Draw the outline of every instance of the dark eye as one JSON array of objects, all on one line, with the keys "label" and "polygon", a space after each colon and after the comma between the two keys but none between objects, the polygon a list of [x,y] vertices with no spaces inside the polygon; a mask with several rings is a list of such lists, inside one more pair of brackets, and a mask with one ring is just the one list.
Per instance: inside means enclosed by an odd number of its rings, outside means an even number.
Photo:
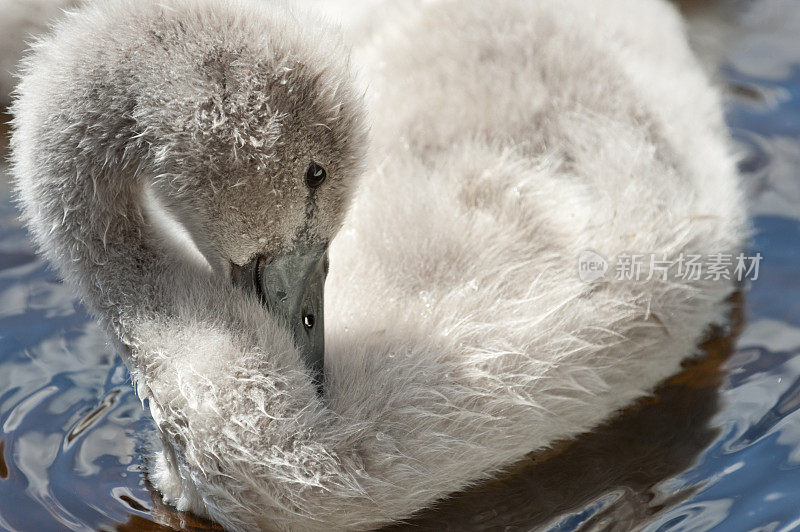
[{"label": "dark eye", "polygon": [[324,167],[316,163],[312,162],[309,166],[306,172],[306,177],[305,177],[307,185],[311,188],[316,188],[322,184],[327,177],[327,173]]}]

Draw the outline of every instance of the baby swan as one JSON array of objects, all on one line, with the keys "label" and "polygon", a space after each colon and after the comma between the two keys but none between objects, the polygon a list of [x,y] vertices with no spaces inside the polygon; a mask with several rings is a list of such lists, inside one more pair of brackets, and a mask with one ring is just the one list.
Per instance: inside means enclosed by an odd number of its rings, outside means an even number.
[{"label": "baby swan", "polygon": [[[235,396],[248,393],[246,372],[225,385],[216,376],[252,356],[253,368],[269,387],[244,402],[269,419],[313,415],[323,356],[322,286],[327,272],[327,247],[342,222],[357,177],[361,172],[366,139],[361,93],[355,92],[339,34],[313,17],[282,4],[242,0],[168,0],[161,2],[102,0],[67,16],[23,66],[25,72],[14,107],[13,159],[19,202],[39,248],[81,292],[87,305],[108,328],[158,424],[165,449],[164,483],[156,482],[178,506],[216,515],[214,500],[202,501],[205,490],[195,491],[194,481],[181,486],[180,475],[194,476],[180,464],[196,444],[212,456],[216,451],[208,433],[198,441],[186,441],[172,425],[195,425],[205,414],[188,412],[185,407],[219,408],[193,395],[201,390],[178,373],[227,389]],[[203,259],[199,262],[163,233],[162,210],[186,230]],[[246,487],[224,488],[237,498]],[[203,430],[224,429],[213,420]],[[237,525],[236,518],[219,517],[225,523]]]},{"label": "baby swan", "polygon": [[[299,326],[318,310],[325,247],[340,225],[364,155],[364,117],[339,45],[326,27],[276,3],[239,0],[102,0],[61,24],[30,58],[14,109],[13,162],[20,202],[40,248],[80,290],[116,340],[156,421],[164,447],[151,478],[169,501],[236,529],[366,529],[400,519],[542,447],[592,428],[679,368],[708,323],[722,316],[732,285],[723,279],[679,279],[645,274],[640,282],[608,277],[590,285],[577,278],[580,252],[591,248],[609,258],[629,252],[675,259],[682,253],[733,253],[743,235],[741,200],[716,95],[693,61],[674,10],[657,0],[511,0],[426,3],[401,17],[382,17],[388,26],[363,53],[374,86],[375,178],[366,180],[331,251],[324,397],[311,380],[320,343]],[[142,201],[151,196],[185,227],[208,264],[187,260],[161,237]]]},{"label": "baby swan", "polygon": [[[360,166],[365,140],[360,97],[353,92],[340,43],[327,35],[327,27],[279,6],[266,7],[246,2],[177,1],[164,3],[98,2],[61,24],[52,39],[44,42],[27,66],[28,73],[14,108],[17,117],[14,143],[20,201],[40,246],[68,279],[75,281],[85,293],[88,305],[118,334],[134,368],[139,350],[137,333],[179,313],[202,306],[196,294],[216,290],[203,285],[225,277],[259,295],[273,313],[288,322],[299,348],[313,371],[322,370],[322,284],[327,271],[326,246],[340,225]],[[148,217],[146,198],[152,198],[185,228],[215,274],[181,260],[158,240],[157,217]]]}]

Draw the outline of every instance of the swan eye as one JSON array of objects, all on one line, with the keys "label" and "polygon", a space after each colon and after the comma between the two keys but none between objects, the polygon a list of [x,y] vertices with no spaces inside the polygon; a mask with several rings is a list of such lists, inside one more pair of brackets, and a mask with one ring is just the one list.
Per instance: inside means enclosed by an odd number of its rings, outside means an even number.
[{"label": "swan eye", "polygon": [[327,176],[327,173],[324,167],[316,163],[312,162],[309,166],[306,172],[305,180],[307,185],[311,188],[316,188],[322,184],[325,180]]}]

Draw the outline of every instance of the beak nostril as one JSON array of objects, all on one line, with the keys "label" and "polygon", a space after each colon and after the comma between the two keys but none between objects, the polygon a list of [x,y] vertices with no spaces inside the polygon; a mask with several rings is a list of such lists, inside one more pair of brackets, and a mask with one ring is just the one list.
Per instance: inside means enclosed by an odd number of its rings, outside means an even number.
[{"label": "beak nostril", "polygon": [[267,262],[267,258],[262,256],[258,258],[258,260],[254,269],[254,285],[255,291],[262,303],[266,303],[266,295],[263,290],[262,281],[262,269],[266,266]]}]

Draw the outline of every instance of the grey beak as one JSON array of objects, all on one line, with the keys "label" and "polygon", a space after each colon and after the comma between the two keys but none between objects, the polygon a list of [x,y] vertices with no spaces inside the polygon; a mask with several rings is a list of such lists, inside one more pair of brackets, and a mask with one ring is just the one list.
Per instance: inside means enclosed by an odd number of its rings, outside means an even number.
[{"label": "grey beak", "polygon": [[271,257],[259,257],[242,266],[232,265],[232,277],[234,284],[259,296],[270,312],[284,320],[294,337],[295,344],[308,368],[312,370],[318,385],[321,385],[324,361],[324,335],[323,294],[328,268],[327,245],[322,244]]}]

